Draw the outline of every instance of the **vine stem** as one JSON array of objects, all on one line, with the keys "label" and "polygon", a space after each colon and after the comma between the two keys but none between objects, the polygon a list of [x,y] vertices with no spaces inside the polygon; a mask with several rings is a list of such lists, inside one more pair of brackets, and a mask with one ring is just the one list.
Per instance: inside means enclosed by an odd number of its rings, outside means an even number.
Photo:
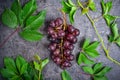
[{"label": "vine stem", "polygon": [[17,32],[20,30],[20,27],[17,28],[7,37],[6,38],[0,45],[0,48],[4,47],[3,46],[9,39],[11,37]]},{"label": "vine stem", "polygon": [[89,15],[88,12],[86,15],[90,21],[96,33],[96,34],[100,40],[100,41],[105,53],[106,53],[107,58],[113,62],[119,65],[120,65],[120,63],[114,59],[109,55],[109,52],[105,46],[104,42],[102,38],[98,32],[98,31],[93,20],[92,19]]},{"label": "vine stem", "polygon": [[[113,62],[119,65],[120,67],[120,62],[119,62],[111,57],[109,54],[109,52],[105,46],[104,42],[102,38],[98,32],[97,28],[96,28],[94,20],[91,18],[92,17],[88,15],[90,14],[86,13],[86,15],[90,21],[96,33],[96,34],[98,37],[100,41],[102,46],[107,58]],[[78,5],[83,9],[84,9],[84,7],[80,1],[78,0],[77,1]]]},{"label": "vine stem", "polygon": [[[67,26],[66,21],[66,16],[64,12],[60,9],[61,14],[62,12],[63,18],[63,30],[66,30]],[[63,53],[63,47],[62,49],[63,43],[63,36],[61,39],[61,43],[60,44],[61,48],[62,58],[64,58]]]}]

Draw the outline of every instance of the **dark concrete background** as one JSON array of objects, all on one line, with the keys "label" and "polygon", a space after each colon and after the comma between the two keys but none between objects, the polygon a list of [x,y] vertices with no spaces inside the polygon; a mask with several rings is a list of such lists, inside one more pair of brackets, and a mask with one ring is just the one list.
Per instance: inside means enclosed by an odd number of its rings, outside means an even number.
[{"label": "dark concrete background", "polygon": [[[18,33],[15,34],[15,35],[11,37],[7,43],[1,48],[0,49],[0,68],[3,67],[3,58],[6,56],[14,57],[14,58],[19,54],[20,54],[25,57],[28,61],[33,60],[33,56],[36,52],[37,53],[43,58],[49,57],[50,53],[47,48],[49,42],[47,39],[47,34],[41,41],[37,42],[28,42],[19,37]],[[80,16],[80,10],[76,12],[74,27],[78,28],[81,32],[80,36],[78,37],[78,41],[76,45],[75,43],[75,50],[74,48],[73,53],[75,56],[77,55],[79,51],[78,49],[80,45],[81,40],[82,40],[85,38],[90,38],[92,42],[93,41],[98,40],[97,36],[95,34],[94,30],[91,25],[89,21],[86,16]],[[47,14],[46,21],[42,28],[39,30],[44,34],[46,34],[46,26],[49,21],[58,17],[61,17],[61,14],[57,9],[61,7],[61,3],[60,5],[61,0],[37,0],[38,8],[37,12],[43,9],[47,10]],[[98,49],[101,56],[96,59],[97,62],[103,62],[103,64],[108,66],[112,67],[112,69],[107,75],[107,76],[109,79],[110,80],[120,80],[120,66],[117,65],[107,59],[104,52],[101,47],[100,45]],[[50,58],[50,63],[47,65],[43,71],[43,72],[45,79],[46,80],[61,80],[61,78],[60,74],[62,70],[55,64],[54,64],[52,60]],[[67,69],[67,70],[70,74],[72,76],[73,80],[90,80],[88,75],[81,74],[82,70],[81,70],[80,66],[78,66],[75,60],[72,62],[73,66],[72,67]],[[96,23],[97,28],[99,31],[99,32],[103,38],[106,45],[107,47],[108,43],[107,36],[110,32],[109,28],[107,27],[105,22],[104,19],[102,19],[97,22]],[[11,29],[4,25],[0,22],[0,43],[4,41],[4,40],[10,33],[14,31],[15,30]],[[120,47],[119,47],[114,44],[111,47],[110,51],[110,55],[115,59],[119,61],[120,61]],[[113,0],[113,9],[111,10],[111,14],[115,15],[120,16],[120,0]],[[10,6],[13,1],[14,0],[0,0],[0,14],[2,13],[5,7],[10,7]],[[101,11],[100,0],[95,0],[95,1],[97,8],[97,12],[90,12],[90,14],[92,17],[93,18],[97,17],[101,15]],[[119,29],[120,31],[120,19],[117,20],[117,21]],[[22,3],[26,2],[26,0],[21,0]],[[0,80],[4,80],[1,78],[0,76]],[[69,19],[68,22],[69,24]],[[106,1],[108,0],[104,0]]]}]

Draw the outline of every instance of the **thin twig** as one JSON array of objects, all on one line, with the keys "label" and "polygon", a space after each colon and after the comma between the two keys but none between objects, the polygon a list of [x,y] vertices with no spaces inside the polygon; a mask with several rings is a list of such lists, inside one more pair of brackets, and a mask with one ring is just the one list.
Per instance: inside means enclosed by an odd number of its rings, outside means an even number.
[{"label": "thin twig", "polygon": [[96,23],[98,21],[104,16],[100,15],[102,16],[99,16],[93,19]]},{"label": "thin twig", "polygon": [[1,49],[4,45],[9,39],[11,37],[17,32],[20,30],[20,27],[17,28],[7,37],[6,38],[0,45],[0,47]]}]

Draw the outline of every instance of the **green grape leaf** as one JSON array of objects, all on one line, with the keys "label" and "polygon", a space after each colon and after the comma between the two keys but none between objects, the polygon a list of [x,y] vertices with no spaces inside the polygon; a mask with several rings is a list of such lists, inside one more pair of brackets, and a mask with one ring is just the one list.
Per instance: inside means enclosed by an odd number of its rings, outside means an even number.
[{"label": "green grape leaf", "polygon": [[114,40],[114,36],[113,35],[109,35],[108,38],[109,42],[113,42]]},{"label": "green grape leaf", "polygon": [[9,79],[11,80],[21,80],[21,78],[17,75],[13,76],[11,76],[13,77]]},{"label": "green grape leaf", "polygon": [[90,50],[91,50],[95,49],[99,46],[100,42],[96,41],[91,44],[86,48],[85,47],[85,51]]},{"label": "green grape leaf", "polygon": [[112,1],[108,1],[106,4],[106,13],[110,12],[110,11],[112,7]]},{"label": "green grape leaf", "polygon": [[93,0],[89,0],[89,2],[88,6],[92,11],[96,11],[96,6]]},{"label": "green grape leaf", "polygon": [[16,75],[15,72],[10,69],[3,69],[5,68],[1,69],[0,70],[1,75],[5,78],[9,78],[15,75]]},{"label": "green grape leaf", "polygon": [[68,2],[71,6],[72,7],[76,5],[70,0],[68,0]]},{"label": "green grape leaf", "polygon": [[101,0],[102,12],[104,15],[106,8],[104,0]]},{"label": "green grape leaf", "polygon": [[[19,69],[20,74],[22,74],[26,71],[24,69],[28,68],[27,67],[27,62],[23,57],[19,55],[20,56],[17,56],[16,60],[16,64],[18,71]],[[25,66],[24,67],[24,65],[25,65]]]},{"label": "green grape leaf", "polygon": [[25,7],[24,5],[22,12],[21,10],[20,16],[24,23],[25,20],[26,22],[26,20],[37,8],[36,0],[30,0],[26,5],[25,3]]},{"label": "green grape leaf", "polygon": [[43,75],[41,73],[40,78],[40,80],[43,80]]},{"label": "green grape leaf", "polygon": [[22,38],[28,41],[34,42],[32,41],[38,41],[42,39],[43,35],[40,33],[36,31],[32,30],[25,30],[21,32],[20,35]]},{"label": "green grape leaf", "polygon": [[9,27],[11,28],[15,28],[19,26],[16,25],[18,25],[17,18],[14,12],[9,9],[5,9],[3,13],[2,14],[2,20],[3,24],[4,24]]},{"label": "green grape leaf", "polygon": [[40,26],[41,27],[44,22],[46,14],[46,11],[42,10],[44,11],[41,11],[38,15],[34,16],[30,16],[26,21],[26,25],[25,29],[33,30],[37,30]]},{"label": "green grape leaf", "polygon": [[80,63],[89,64],[93,64],[95,62],[91,60],[82,52],[79,54],[78,61],[78,65],[82,64]]},{"label": "green grape leaf", "polygon": [[76,7],[72,7],[69,15],[70,21],[73,25],[74,22],[74,16],[77,8]]},{"label": "green grape leaf", "polygon": [[116,23],[112,23],[111,28],[110,26],[113,36],[114,36],[114,40],[119,36],[117,24]]},{"label": "green grape leaf", "polygon": [[79,65],[83,62],[82,57],[83,57],[82,53],[80,53],[77,61],[78,65]]},{"label": "green grape leaf", "polygon": [[119,47],[120,45],[120,37],[114,42],[116,42]]},{"label": "green grape leaf", "polygon": [[103,67],[102,63],[96,63],[93,67],[94,73],[96,73],[100,71]]},{"label": "green grape leaf", "polygon": [[85,49],[90,43],[90,40],[88,39],[86,39],[83,44],[83,47],[81,48]]},{"label": "green grape leaf", "polygon": [[21,24],[21,23],[20,20],[21,22],[20,18],[21,20],[20,16],[21,10],[22,10],[21,5],[19,1],[20,0],[15,0],[12,5],[11,8],[11,9],[15,14],[17,17],[19,23]]},{"label": "green grape leaf", "polygon": [[69,74],[65,69],[61,74],[62,76],[62,80],[72,80],[71,76]]},{"label": "green grape leaf", "polygon": [[106,76],[100,76],[102,77],[94,76],[93,79],[96,80],[108,80]]},{"label": "green grape leaf", "polygon": [[64,12],[68,14],[69,12],[70,14],[71,9],[70,5],[64,1],[62,0],[62,7],[63,5],[62,9]]},{"label": "green grape leaf", "polygon": [[95,58],[99,56],[99,54],[97,50],[86,50],[85,53],[86,51],[86,55],[87,53],[90,57]]},{"label": "green grape leaf", "polygon": [[112,69],[111,68],[106,66],[107,67],[105,67],[101,70],[99,70],[101,71],[95,74],[97,76],[103,76],[108,72]]},{"label": "green grape leaf", "polygon": [[36,54],[35,56],[34,54],[34,59],[37,59],[35,60],[41,61],[41,58]]},{"label": "green grape leaf", "polygon": [[41,68],[43,69],[49,62],[49,59],[45,58],[47,59],[42,60]]},{"label": "green grape leaf", "polygon": [[110,26],[113,21],[118,17],[114,16],[113,16],[109,14],[105,14],[107,15],[104,15],[104,18],[108,26]]},{"label": "green grape leaf", "polygon": [[84,72],[91,74],[93,74],[93,69],[89,66],[83,66],[82,68]]},{"label": "green grape leaf", "polygon": [[83,10],[82,8],[82,13],[81,14],[83,15],[89,12],[89,9],[88,8],[84,8]]},{"label": "green grape leaf", "polygon": [[109,13],[112,7],[112,1],[109,1],[105,3],[104,0],[102,0],[101,3],[101,4],[103,11],[103,15],[105,15]]},{"label": "green grape leaf", "polygon": [[39,71],[40,70],[41,70],[40,64],[35,61],[33,62],[34,64],[35,69]]},{"label": "green grape leaf", "polygon": [[14,61],[12,58],[7,57],[5,58],[4,59],[4,64],[7,69],[12,71],[16,73],[17,73],[17,69]]},{"label": "green grape leaf", "polygon": [[28,63],[24,63],[26,64],[22,65],[20,73],[22,74],[26,72],[24,71],[27,71],[28,65]]}]

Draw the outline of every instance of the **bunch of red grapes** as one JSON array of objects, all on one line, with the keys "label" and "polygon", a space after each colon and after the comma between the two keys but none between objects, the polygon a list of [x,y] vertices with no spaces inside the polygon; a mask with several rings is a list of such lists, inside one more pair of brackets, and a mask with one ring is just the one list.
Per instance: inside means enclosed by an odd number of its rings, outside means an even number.
[{"label": "bunch of red grapes", "polygon": [[54,62],[58,65],[60,65],[60,67],[64,69],[68,67],[71,67],[72,66],[71,62],[74,58],[74,56],[75,55],[71,54],[73,49],[74,49],[74,45],[72,44],[75,44],[77,41],[77,37],[80,33],[80,31],[72,26],[73,25],[66,25],[66,27],[63,23],[63,19],[62,18],[58,18],[55,20],[50,22],[48,29],[49,38],[51,42],[50,46],[49,44],[49,49],[51,52],[51,57]]}]

